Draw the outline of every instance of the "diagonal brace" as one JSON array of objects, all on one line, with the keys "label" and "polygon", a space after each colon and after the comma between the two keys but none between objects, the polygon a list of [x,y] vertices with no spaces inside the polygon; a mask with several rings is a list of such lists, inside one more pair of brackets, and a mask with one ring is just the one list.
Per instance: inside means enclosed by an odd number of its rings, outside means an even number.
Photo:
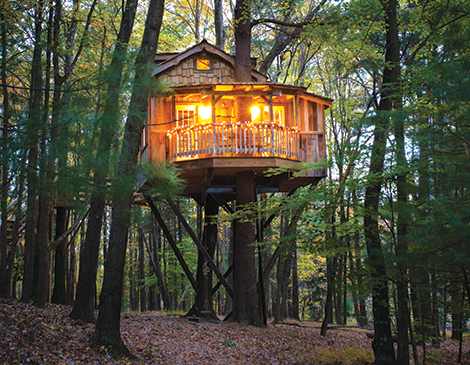
[{"label": "diagonal brace", "polygon": [[146,199],[149,206],[157,221],[165,235],[180,263],[190,282],[194,289],[197,289],[197,284],[183,257],[175,241],[166,225],[158,211],[158,210],[150,196],[146,196]]},{"label": "diagonal brace", "polygon": [[208,253],[195,234],[178,208],[171,199],[171,198],[167,196],[166,199],[168,203],[183,225],[188,233],[191,237],[197,246],[199,251],[202,255],[206,261],[208,265],[213,271],[217,276],[226,289],[227,293],[234,299],[234,293],[232,289],[226,280],[223,275],[214,263],[211,257]]}]

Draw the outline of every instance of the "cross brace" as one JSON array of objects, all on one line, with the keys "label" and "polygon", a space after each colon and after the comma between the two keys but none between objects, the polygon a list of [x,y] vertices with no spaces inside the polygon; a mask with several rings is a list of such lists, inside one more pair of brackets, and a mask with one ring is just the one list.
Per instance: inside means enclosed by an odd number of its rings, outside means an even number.
[{"label": "cross brace", "polygon": [[161,228],[171,246],[190,282],[194,289],[197,289],[197,284],[182,255],[175,241],[166,225],[158,211],[158,210],[150,196],[147,196],[146,199],[148,204],[150,208]]},{"label": "cross brace", "polygon": [[205,248],[199,240],[194,232],[189,225],[177,206],[176,206],[169,196],[166,200],[185,228],[186,230],[193,240],[198,248],[199,251],[202,255],[206,261],[208,265],[213,271],[216,275],[222,284],[225,288],[228,294],[234,299],[234,293],[232,289],[226,280],[224,276],[217,267],[214,263],[211,257]]}]

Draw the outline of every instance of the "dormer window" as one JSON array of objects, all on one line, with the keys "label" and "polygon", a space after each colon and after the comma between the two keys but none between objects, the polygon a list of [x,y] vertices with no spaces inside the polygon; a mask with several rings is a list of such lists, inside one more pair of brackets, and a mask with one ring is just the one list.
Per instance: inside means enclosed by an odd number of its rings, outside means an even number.
[{"label": "dormer window", "polygon": [[199,71],[208,71],[212,69],[212,64],[210,59],[196,59],[195,62],[195,69]]}]

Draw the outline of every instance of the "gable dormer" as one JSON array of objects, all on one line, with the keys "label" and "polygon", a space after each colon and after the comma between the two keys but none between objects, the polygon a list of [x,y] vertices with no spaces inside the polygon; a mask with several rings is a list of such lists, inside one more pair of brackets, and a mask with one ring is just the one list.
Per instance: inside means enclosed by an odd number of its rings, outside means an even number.
[{"label": "gable dormer", "polygon": [[[215,46],[210,44],[205,39],[202,42],[180,53],[157,54],[155,59],[158,64],[152,73],[152,76],[156,77],[161,81],[166,82],[174,86],[193,85],[216,84],[229,84],[235,82],[235,58]],[[252,74],[252,83],[266,83],[268,77],[253,69]]]}]

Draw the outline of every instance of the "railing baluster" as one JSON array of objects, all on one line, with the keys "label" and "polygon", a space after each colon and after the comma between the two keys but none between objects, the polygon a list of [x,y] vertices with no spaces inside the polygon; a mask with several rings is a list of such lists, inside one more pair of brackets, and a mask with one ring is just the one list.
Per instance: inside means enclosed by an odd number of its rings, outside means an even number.
[{"label": "railing baluster", "polygon": [[214,123],[202,126],[193,126],[186,128],[179,128],[169,132],[169,159],[174,160],[192,158],[200,158],[208,156],[267,156],[299,159],[299,133],[297,129],[270,123],[239,123]]}]

